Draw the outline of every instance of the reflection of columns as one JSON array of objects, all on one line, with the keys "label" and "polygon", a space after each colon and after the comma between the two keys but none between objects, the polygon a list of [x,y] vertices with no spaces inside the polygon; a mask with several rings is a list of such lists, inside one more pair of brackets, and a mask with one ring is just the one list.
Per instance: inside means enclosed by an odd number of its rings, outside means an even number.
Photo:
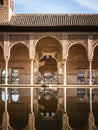
[{"label": "reflection of columns", "polygon": [[[66,60],[64,60],[64,84],[66,87]],[[66,114],[66,88],[64,88],[64,110]]]},{"label": "reflection of columns", "polygon": [[[5,78],[5,82],[6,86],[8,83],[8,60],[6,60],[5,63],[5,69],[6,73]],[[7,87],[5,89],[5,111],[7,111]]]},{"label": "reflection of columns", "polygon": [[[31,63],[31,85],[35,84],[34,83],[34,60],[32,58]],[[31,114],[33,111],[33,96],[34,98],[33,92],[33,88],[31,88]]]}]

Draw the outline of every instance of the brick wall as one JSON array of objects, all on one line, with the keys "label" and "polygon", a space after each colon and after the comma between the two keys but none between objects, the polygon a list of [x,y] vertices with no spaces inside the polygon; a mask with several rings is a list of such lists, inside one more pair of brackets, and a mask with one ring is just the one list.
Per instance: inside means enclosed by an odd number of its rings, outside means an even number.
[{"label": "brick wall", "polygon": [[13,10],[13,2],[14,1],[10,0],[10,2],[9,4],[9,0],[4,0],[4,3],[0,5],[0,22],[8,22],[10,20]]}]

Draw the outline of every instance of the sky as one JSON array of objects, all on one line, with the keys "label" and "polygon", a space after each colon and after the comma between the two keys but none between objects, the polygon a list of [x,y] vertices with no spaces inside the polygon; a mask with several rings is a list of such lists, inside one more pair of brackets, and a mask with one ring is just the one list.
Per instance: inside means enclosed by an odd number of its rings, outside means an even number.
[{"label": "sky", "polygon": [[89,14],[93,13],[94,14],[98,13],[98,0],[14,0],[15,2],[15,13],[18,14],[24,14],[22,13],[33,14],[31,13],[38,14],[36,13],[44,14],[48,13],[51,14],[49,13],[58,14],[65,14],[70,13],[72,14],[77,13],[81,14],[86,13],[91,13]]}]

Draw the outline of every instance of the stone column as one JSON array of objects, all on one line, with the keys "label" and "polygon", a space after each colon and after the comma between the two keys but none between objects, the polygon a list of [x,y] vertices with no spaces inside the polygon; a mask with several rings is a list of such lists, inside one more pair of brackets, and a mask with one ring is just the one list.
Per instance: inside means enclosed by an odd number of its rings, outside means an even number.
[{"label": "stone column", "polygon": [[[33,78],[34,74],[34,60],[32,58],[31,63],[31,85],[35,84],[34,83],[34,76]],[[33,88],[31,86],[31,114],[33,111],[33,99],[34,97],[33,92]]]},{"label": "stone column", "polygon": [[[89,85],[92,85],[92,61],[89,61]],[[90,88],[90,93],[89,91],[90,97],[90,112],[92,112],[92,88]]]},{"label": "stone column", "polygon": [[66,66],[68,54],[69,41],[68,40],[68,34],[63,34],[62,49],[63,47],[63,54],[64,68],[64,76],[63,74],[64,78],[64,110],[63,119],[62,126],[63,124],[62,129],[63,130],[70,130],[71,129],[69,125],[68,114],[67,116],[66,105],[66,83],[67,85],[66,80],[66,74],[67,76],[66,70]]},{"label": "stone column", "polygon": [[90,90],[89,88],[90,91],[89,92],[90,98],[89,96],[90,100],[90,110],[88,124],[88,130],[95,130],[96,128],[94,120],[94,117],[92,109],[92,86],[91,88],[92,82],[92,67],[93,53],[93,41],[92,43],[93,39],[93,35],[91,34],[89,34],[88,37],[88,53],[89,67],[89,76],[90,74],[89,79]]},{"label": "stone column", "polygon": [[[5,83],[7,86],[8,82],[8,74],[7,76],[8,68],[8,60],[6,58],[5,63],[5,69],[6,73],[5,78]],[[5,91],[5,111],[7,111],[7,92],[8,90],[6,86]]]}]

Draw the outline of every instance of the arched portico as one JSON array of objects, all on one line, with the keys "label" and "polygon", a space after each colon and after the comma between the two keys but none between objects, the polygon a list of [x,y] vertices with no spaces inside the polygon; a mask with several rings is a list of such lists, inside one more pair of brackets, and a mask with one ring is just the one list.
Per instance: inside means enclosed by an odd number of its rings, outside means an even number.
[{"label": "arched portico", "polygon": [[62,47],[62,44],[58,38],[54,36],[50,35],[47,35],[43,36],[37,39],[37,41],[35,43],[35,49],[36,47],[40,40],[41,41],[42,39],[49,38],[56,40]]},{"label": "arched portico", "polygon": [[[29,83],[30,85],[30,66],[29,51],[26,45],[23,43],[18,42],[18,43],[13,44],[10,48],[10,56],[8,65],[9,67],[9,74],[10,76],[9,83],[14,84],[25,84]],[[27,126],[28,122],[28,117],[30,110],[30,88],[28,88],[22,89],[18,87],[19,88],[11,89],[10,92],[12,95],[14,92],[19,93],[19,98],[17,102],[15,103],[20,103],[21,101],[22,105],[21,106],[22,112],[20,113],[20,108],[17,108],[16,111],[16,116],[13,117],[16,119],[16,123],[14,125],[13,120],[14,119],[10,118],[10,123],[12,126],[14,128],[21,128],[21,129]],[[18,77],[13,77],[13,72],[18,72],[19,77],[18,80],[20,81],[16,82],[15,79]],[[23,125],[20,118],[17,118],[17,114],[20,115],[21,115],[22,118],[23,116]],[[12,117],[11,110],[12,109],[8,109],[9,115],[10,116]],[[18,125],[19,122],[21,122],[21,123],[20,127]],[[11,101],[13,104],[13,101],[11,97]],[[27,111],[25,114],[25,110]],[[26,105],[27,103],[29,105]],[[23,105],[24,103],[25,105]],[[24,100],[25,99],[27,100]],[[12,107],[13,109],[13,106]]]},{"label": "arched portico", "polygon": [[[36,54],[37,62],[39,62],[38,64],[40,65],[41,58],[42,59],[45,55],[46,57],[49,56],[53,59],[55,60],[56,58],[57,66],[56,64],[57,70],[58,72],[58,66],[60,61],[62,61],[62,47],[60,42],[58,42],[60,41],[56,39],[56,38],[48,36],[40,38],[36,45],[36,49],[34,50],[36,50]],[[38,66],[37,66],[38,68],[40,67]]]},{"label": "arched portico", "polygon": [[[77,84],[77,74],[78,70],[83,70],[83,71],[87,70],[89,66],[88,63],[87,53],[86,50],[83,45],[79,44],[75,44],[71,45],[68,52],[67,65],[67,83],[70,84]],[[69,76],[73,75],[72,76],[72,77]],[[68,80],[72,79],[71,80],[71,81]]]}]

